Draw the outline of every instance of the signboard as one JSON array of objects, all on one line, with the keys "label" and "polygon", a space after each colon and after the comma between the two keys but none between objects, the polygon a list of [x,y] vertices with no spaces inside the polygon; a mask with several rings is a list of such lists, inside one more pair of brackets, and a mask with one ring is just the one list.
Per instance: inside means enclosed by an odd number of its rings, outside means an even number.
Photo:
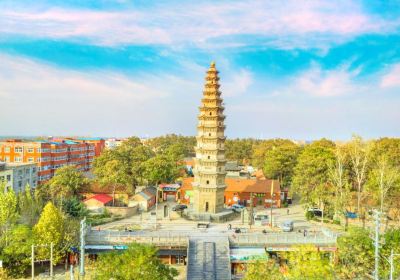
[{"label": "signboard", "polygon": [[266,252],[264,248],[234,248],[230,250],[230,260],[233,261],[239,261],[243,262],[257,260],[265,260],[269,259],[269,257]]}]

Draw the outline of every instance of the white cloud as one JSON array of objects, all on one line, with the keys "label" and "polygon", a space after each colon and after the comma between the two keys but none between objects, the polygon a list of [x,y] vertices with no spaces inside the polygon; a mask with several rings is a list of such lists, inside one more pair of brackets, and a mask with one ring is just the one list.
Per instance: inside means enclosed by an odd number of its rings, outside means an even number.
[{"label": "white cloud", "polygon": [[225,97],[238,96],[244,94],[248,91],[250,86],[252,85],[253,81],[252,73],[248,70],[244,69],[241,69],[231,75],[228,80],[225,80],[222,86],[223,88],[223,93]]},{"label": "white cloud", "polygon": [[357,71],[348,71],[346,67],[342,67],[338,69],[330,70],[322,70],[319,66],[314,66],[293,79],[293,84],[291,87],[291,91],[320,97],[329,97],[356,94],[360,93],[365,90],[365,86],[354,81]]},{"label": "white cloud", "polygon": [[[366,14],[360,5],[346,1],[332,1],[327,2],[315,1],[294,1],[288,1],[283,5],[281,1],[246,1],[236,2],[228,1],[214,2],[174,4],[166,3],[144,9],[116,11],[98,11],[56,8],[42,9],[26,9],[14,10],[4,9],[0,11],[0,34],[16,34],[37,37],[71,39],[78,39],[85,38],[95,44],[106,45],[131,44],[164,44],[168,45],[187,44],[193,44],[203,47],[239,46],[251,44],[251,38],[241,39],[240,35],[246,35],[270,38],[265,42],[284,48],[309,47],[316,47],[334,42],[342,41],[360,34],[383,33],[395,31],[400,25],[400,21],[388,21],[378,17]],[[212,43],[216,38],[239,37],[220,43]]]},{"label": "white cloud", "polygon": [[400,87],[400,63],[392,66],[390,68],[389,72],[384,75],[381,80],[381,87],[384,88],[391,88]]}]

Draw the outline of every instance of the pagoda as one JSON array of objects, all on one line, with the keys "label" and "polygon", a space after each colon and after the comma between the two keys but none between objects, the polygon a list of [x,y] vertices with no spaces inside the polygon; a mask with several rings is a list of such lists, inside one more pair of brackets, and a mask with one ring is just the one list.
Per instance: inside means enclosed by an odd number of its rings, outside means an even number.
[{"label": "pagoda", "polygon": [[195,160],[193,190],[193,211],[196,213],[206,213],[215,214],[224,211],[224,191],[226,187],[225,182],[226,171],[225,170],[225,151],[224,147],[225,139],[224,133],[225,127],[224,123],[225,117],[223,113],[224,109],[223,102],[221,95],[218,72],[213,61],[206,74],[204,91],[199,110],[197,132],[197,144],[195,148],[196,154]]}]

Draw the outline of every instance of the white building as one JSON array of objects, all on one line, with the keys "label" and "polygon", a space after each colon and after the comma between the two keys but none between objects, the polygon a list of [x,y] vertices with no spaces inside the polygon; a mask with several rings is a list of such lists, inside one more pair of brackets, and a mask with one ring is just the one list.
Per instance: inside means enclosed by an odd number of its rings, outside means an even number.
[{"label": "white building", "polygon": [[38,167],[33,163],[6,163],[0,162],[0,184],[5,183],[7,189],[13,188],[14,192],[18,193],[19,191],[23,191],[28,183],[31,188],[36,188],[38,181]]},{"label": "white building", "polygon": [[105,145],[106,149],[113,149],[117,147],[121,146],[122,142],[123,144],[124,139],[122,139],[110,138],[105,141]]}]

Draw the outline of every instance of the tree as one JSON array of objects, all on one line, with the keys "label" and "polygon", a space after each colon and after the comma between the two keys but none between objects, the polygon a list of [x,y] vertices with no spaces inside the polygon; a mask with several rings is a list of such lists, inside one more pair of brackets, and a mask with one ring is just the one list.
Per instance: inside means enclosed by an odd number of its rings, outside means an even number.
[{"label": "tree", "polygon": [[88,211],[86,207],[78,198],[74,197],[73,197],[66,200],[65,201],[63,205],[63,212],[71,217],[77,218],[81,218],[88,215]]},{"label": "tree", "polygon": [[350,187],[348,174],[346,166],[347,164],[347,155],[346,151],[345,146],[341,145],[336,145],[335,150],[335,161],[329,168],[329,176],[330,182],[333,187],[335,192],[334,205],[334,217],[335,219],[343,217],[343,214],[347,206],[350,199]]},{"label": "tree", "polygon": [[[107,177],[112,176],[118,176],[117,184],[122,184],[128,187],[134,187],[140,183],[143,183],[144,179],[144,172],[143,163],[154,156],[154,152],[149,148],[132,140],[135,144],[128,142],[112,150],[107,150],[94,160],[93,166],[93,170],[99,181],[104,184],[108,182]],[[114,184],[115,180],[111,183]]]},{"label": "tree", "polygon": [[300,150],[298,146],[292,142],[285,142],[280,145],[275,146],[271,149],[267,150],[265,154],[265,162],[263,168],[264,173],[267,178],[274,178],[279,179],[283,187],[290,186],[291,183],[295,165],[296,165],[298,155]]},{"label": "tree", "polygon": [[[44,207],[39,220],[37,224],[34,226],[33,231],[37,243],[50,245],[52,242],[54,245],[54,259],[56,263],[62,258],[65,252],[63,246],[63,241],[65,232],[65,223],[64,218],[61,212],[56,208],[52,202],[48,202],[45,207]],[[44,259],[48,259],[50,254],[48,248],[43,247],[38,249],[38,257]]]},{"label": "tree", "polygon": [[[400,254],[400,228],[393,228],[384,233],[384,239],[385,241],[380,252],[382,256],[380,259],[380,275],[381,279],[388,279],[390,267],[387,261],[390,258],[391,250],[393,250],[394,254]],[[400,279],[400,258],[397,256],[394,260],[394,279]]]},{"label": "tree", "polygon": [[278,147],[282,145],[290,145],[294,143],[290,140],[286,139],[270,139],[266,140],[254,140],[253,146],[252,149],[252,155],[251,155],[253,167],[254,166],[258,168],[263,168],[264,164],[266,160],[266,153],[276,147]]},{"label": "tree", "polygon": [[264,261],[258,260],[254,263],[248,263],[247,266],[247,270],[245,276],[242,280],[282,280],[284,279],[282,274],[279,269],[279,265],[273,260],[268,260]]},{"label": "tree", "polygon": [[367,279],[367,275],[371,275],[374,269],[374,247],[368,231],[362,228],[351,228],[348,233],[339,237],[337,242],[338,252],[338,263],[335,269],[340,279]]},{"label": "tree", "polygon": [[325,257],[322,253],[318,252],[317,247],[310,245],[301,245],[296,247],[294,251],[288,253],[288,265],[289,263],[288,279],[302,280],[306,280],[310,279],[317,280],[334,279],[333,271],[333,267],[329,264],[329,258]]},{"label": "tree", "polygon": [[23,224],[27,225],[31,227],[36,223],[39,217],[43,207],[43,202],[36,189],[33,194],[31,188],[28,184],[23,191],[19,192],[18,197],[18,211],[20,216],[18,221]]},{"label": "tree", "polygon": [[144,172],[145,176],[149,183],[153,184],[164,183],[170,183],[175,181],[179,174],[179,170],[180,168],[177,164],[174,159],[164,155],[157,155],[144,163],[144,168],[145,168]]},{"label": "tree", "polygon": [[3,265],[7,270],[7,274],[13,277],[18,278],[24,275],[24,274],[30,265],[31,261],[30,257],[31,255],[31,246],[33,242],[32,232],[29,226],[23,225],[17,225],[12,228],[9,241],[7,245],[3,247],[0,251],[0,257],[3,261]]},{"label": "tree", "polygon": [[63,203],[64,199],[69,198],[78,194],[78,193],[83,187],[87,183],[87,179],[83,176],[82,172],[78,171],[75,166],[64,166],[56,170],[54,177],[50,179],[49,184],[50,189],[50,193],[53,199],[57,199],[60,200],[61,208]]},{"label": "tree", "polygon": [[391,200],[388,195],[390,191],[398,187],[400,182],[399,169],[391,165],[387,156],[385,155],[381,155],[373,168],[370,173],[369,180],[368,184],[370,189],[378,202],[381,212],[387,211],[387,206],[391,204]]},{"label": "tree", "polygon": [[134,280],[138,279],[145,280],[151,280],[155,279],[162,280],[171,280],[178,275],[177,271],[173,268],[171,268],[161,262],[157,255],[157,249],[152,246],[135,243],[129,246],[125,251],[121,253],[114,251],[100,255],[95,265],[95,278],[101,280],[117,279],[122,280]]},{"label": "tree", "polygon": [[17,204],[17,198],[14,192],[13,188],[7,189],[5,184],[0,184],[0,234],[4,237],[6,246],[8,243],[9,231],[14,223],[18,220]]},{"label": "tree", "polygon": [[334,150],[335,144],[332,142],[325,139],[313,142],[313,143],[304,147],[298,158],[294,173],[292,187],[293,185],[293,191],[301,195],[301,199],[308,204],[313,204],[317,203],[323,207],[332,197],[332,191],[328,188],[330,187],[329,180],[329,168],[334,164],[335,160]]},{"label": "tree", "polygon": [[241,164],[248,164],[251,162],[253,142],[254,144],[255,140],[253,139],[229,139],[225,141],[225,154],[227,159],[239,162]]},{"label": "tree", "polygon": [[[357,191],[357,211],[360,215],[361,211],[361,203],[365,195],[364,186],[367,178],[368,170],[368,163],[370,159],[370,145],[363,141],[362,137],[353,134],[352,140],[348,144],[348,150],[351,163],[351,169],[355,180]],[[364,217],[365,213],[362,213],[363,218]]]}]

